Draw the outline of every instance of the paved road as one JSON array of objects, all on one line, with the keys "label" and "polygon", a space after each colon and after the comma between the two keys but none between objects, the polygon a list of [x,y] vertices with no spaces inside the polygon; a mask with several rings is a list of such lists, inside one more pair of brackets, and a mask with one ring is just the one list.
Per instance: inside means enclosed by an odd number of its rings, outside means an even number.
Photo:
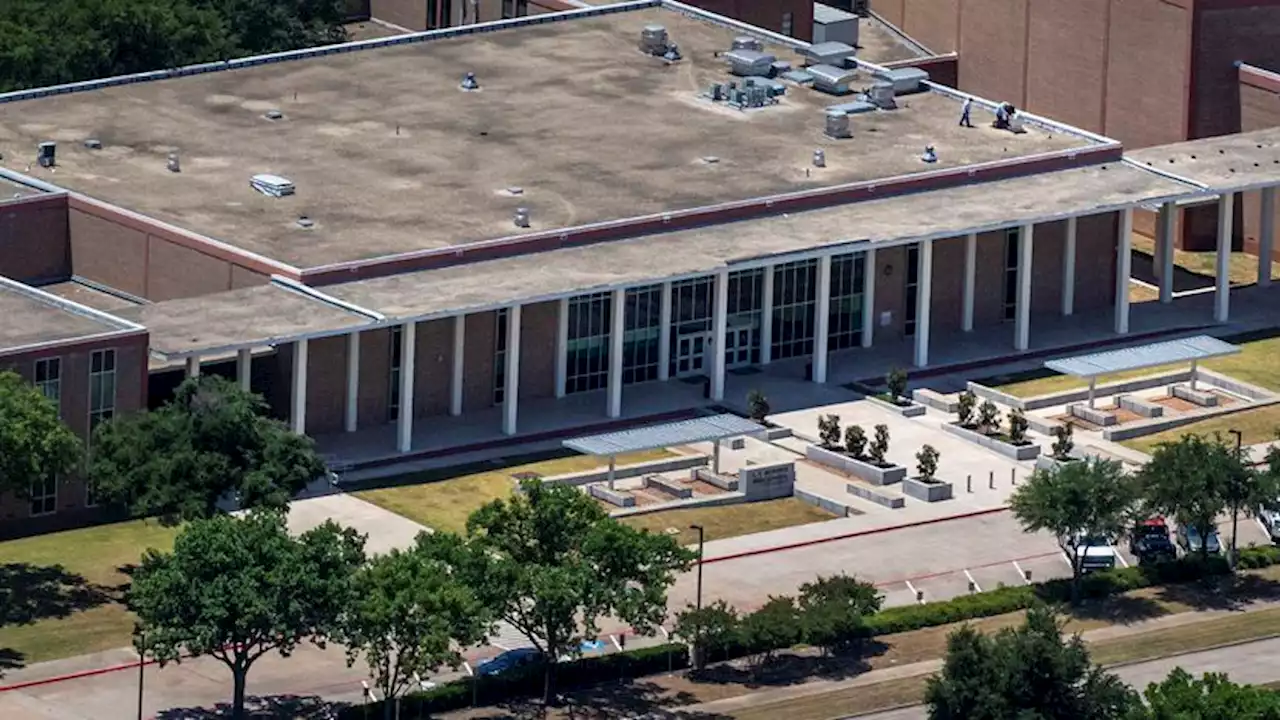
[{"label": "paved road", "polygon": [[[1115,668],[1114,671],[1121,679],[1139,689],[1144,689],[1148,684],[1162,680],[1176,667],[1181,667],[1197,677],[1206,672],[1226,673],[1237,683],[1258,684],[1280,681],[1280,637],[1255,642],[1154,660]],[[914,706],[886,712],[856,716],[861,720],[920,720],[927,717],[924,706]]]}]

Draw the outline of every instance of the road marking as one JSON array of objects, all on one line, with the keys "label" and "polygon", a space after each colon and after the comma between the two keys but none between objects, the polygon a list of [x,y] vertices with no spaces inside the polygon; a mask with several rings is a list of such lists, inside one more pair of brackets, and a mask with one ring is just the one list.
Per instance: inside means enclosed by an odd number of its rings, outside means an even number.
[{"label": "road marking", "polygon": [[464,669],[469,676],[474,676],[474,672],[470,663],[464,661],[463,665]]},{"label": "road marking", "polygon": [[921,593],[914,587],[910,581],[904,581],[907,587],[912,594],[913,598],[915,597],[920,604],[924,604],[924,600]]},{"label": "road marking", "polygon": [[610,640],[617,650],[621,652],[622,648],[619,643],[618,638],[614,635],[610,634],[609,637]]},{"label": "road marking", "polygon": [[981,592],[981,588],[969,571],[969,570],[965,568],[964,573],[968,580],[972,585],[976,592]]},{"label": "road marking", "polygon": [[1028,577],[1026,573],[1017,560],[1013,560],[1012,563],[1020,579],[1027,585],[1033,584],[1032,582]]},{"label": "road marking", "polygon": [[1130,567],[1129,563],[1125,559],[1119,549],[1113,546],[1113,553],[1118,561],[1119,561],[1124,568]]},{"label": "road marking", "polygon": [[1065,551],[1060,554],[1065,564],[1072,570],[1074,574],[1075,567],[1071,559]]},{"label": "road marking", "polygon": [[510,651],[511,648],[508,647],[495,641],[491,641],[490,645],[502,651]]},{"label": "road marking", "polygon": [[661,633],[664,639],[665,640],[670,638],[670,634],[664,626],[660,625],[659,624],[658,629]]}]

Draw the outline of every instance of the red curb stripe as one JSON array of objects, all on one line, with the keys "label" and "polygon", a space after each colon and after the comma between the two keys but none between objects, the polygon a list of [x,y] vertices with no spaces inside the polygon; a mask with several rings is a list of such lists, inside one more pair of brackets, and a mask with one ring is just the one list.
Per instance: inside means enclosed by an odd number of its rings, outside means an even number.
[{"label": "red curb stripe", "polygon": [[[140,663],[136,662],[125,663],[99,668],[79,671],[45,678],[26,681],[8,685],[0,686],[0,693],[47,685],[61,682],[85,678],[138,668]],[[150,659],[142,663],[145,666],[157,664],[158,660]]]}]

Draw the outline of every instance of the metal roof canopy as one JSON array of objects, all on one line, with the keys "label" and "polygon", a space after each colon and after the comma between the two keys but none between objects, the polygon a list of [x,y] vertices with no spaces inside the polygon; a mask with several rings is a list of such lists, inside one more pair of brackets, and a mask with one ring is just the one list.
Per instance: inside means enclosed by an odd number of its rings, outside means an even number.
[{"label": "metal roof canopy", "polygon": [[766,430],[764,426],[733,414],[716,415],[570,439],[563,442],[564,447],[581,453],[598,456],[608,456],[698,442],[714,441],[737,436],[762,433]]},{"label": "metal roof canopy", "polygon": [[1091,379],[1102,375],[1185,362],[1194,364],[1198,361],[1241,353],[1240,347],[1206,335],[1166,341],[1133,347],[1047,361],[1044,366],[1059,373]]}]

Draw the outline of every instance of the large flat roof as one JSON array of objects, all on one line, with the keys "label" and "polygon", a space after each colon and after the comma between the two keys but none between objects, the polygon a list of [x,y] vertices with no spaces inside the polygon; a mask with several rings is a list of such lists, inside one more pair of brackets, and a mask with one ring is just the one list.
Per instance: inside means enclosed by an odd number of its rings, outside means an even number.
[{"label": "large flat roof", "polygon": [[[901,109],[853,116],[854,137],[835,141],[823,135],[823,108],[850,100],[792,86],[780,106],[744,113],[699,99],[708,84],[731,79],[717,56],[743,31],[673,10],[652,7],[485,31],[421,42],[117,86],[0,104],[0,151],[11,170],[26,166],[41,140],[59,140],[57,173],[33,167],[34,176],[277,260],[304,268],[813,188],[963,166],[1091,145],[1087,136],[1033,126],[1021,136],[989,128],[989,112],[975,107],[975,129],[958,128],[959,101],[932,91],[898,98]],[[672,67],[635,49],[643,26],[663,24],[686,59]],[[282,174],[298,186],[293,197],[274,200],[252,191],[247,180],[255,173]],[[517,206],[531,209],[533,227],[523,232],[511,222]],[[476,72],[482,90],[463,93],[458,82],[466,71]],[[937,146],[941,161],[927,166],[918,159],[925,145]],[[814,148],[826,149],[827,168],[809,173]],[[166,171],[166,155],[173,150],[180,155],[181,173]],[[770,46],[779,59],[799,62],[793,48]],[[303,214],[315,222],[309,230],[294,223]],[[99,151],[83,147],[86,137],[100,140]],[[863,71],[855,85],[869,86],[874,78]],[[283,111],[284,120],[267,120],[265,111]]]},{"label": "large flat roof", "polygon": [[1205,186],[1208,190],[1222,192],[1251,189],[1263,184],[1272,185],[1280,178],[1280,127],[1146,148],[1126,153],[1126,157],[1140,166],[1182,177]]},{"label": "large flat roof", "polygon": [[31,349],[38,346],[91,338],[115,333],[138,331],[142,329],[125,322],[120,322],[110,317],[36,289],[25,286],[0,276],[0,318],[5,318],[0,324],[0,356]]}]

